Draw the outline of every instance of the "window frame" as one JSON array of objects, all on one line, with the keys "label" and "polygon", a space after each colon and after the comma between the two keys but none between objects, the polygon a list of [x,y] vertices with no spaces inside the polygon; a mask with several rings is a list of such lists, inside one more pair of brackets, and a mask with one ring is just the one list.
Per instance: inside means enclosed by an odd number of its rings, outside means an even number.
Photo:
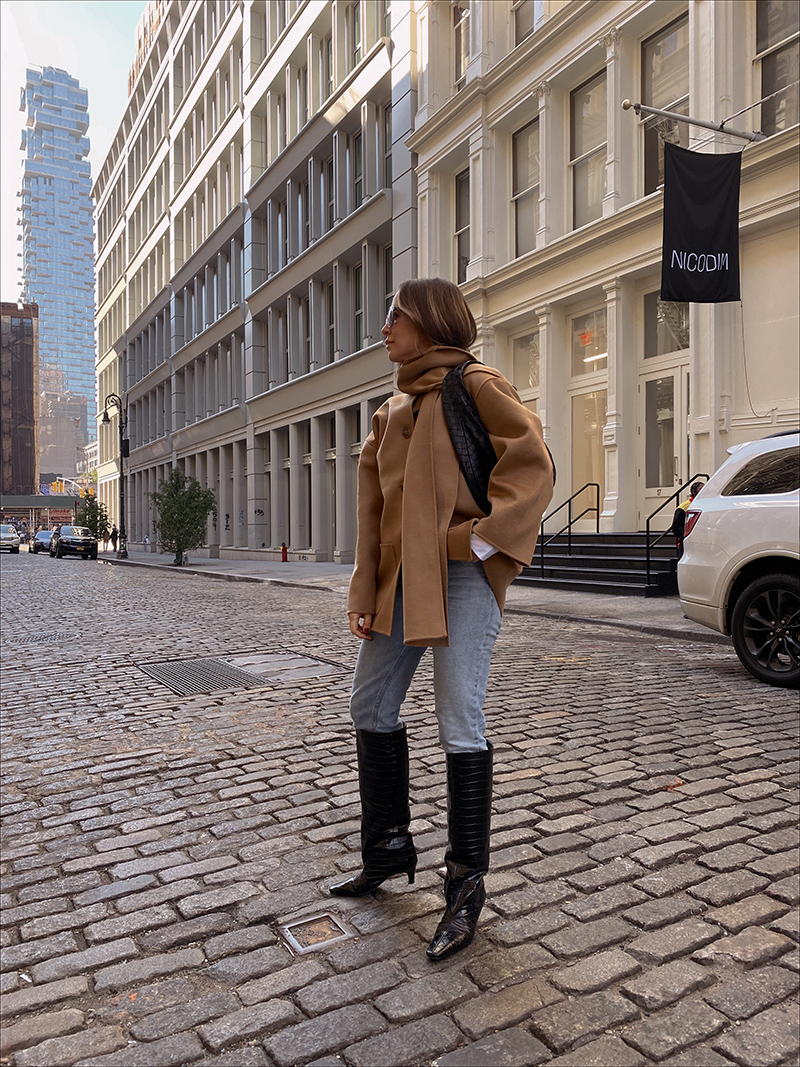
[{"label": "window frame", "polygon": [[[663,141],[653,120],[655,116],[644,116],[640,122],[642,146],[643,171],[642,175],[644,196],[646,196],[663,188]],[[642,102],[650,106],[683,114],[689,115],[690,109],[689,61],[687,55],[687,89],[686,94],[667,103],[653,103],[646,91],[647,70],[645,60],[645,49],[659,39],[678,29],[680,24],[685,24],[690,30],[688,12],[684,12],[641,41],[639,52],[640,62],[640,90]],[[689,125],[675,120],[664,119],[663,122],[669,122],[677,135],[675,142],[688,148]],[[656,180],[651,189],[648,178],[651,154],[650,141],[655,137]]]},{"label": "window frame", "polygon": [[[516,334],[510,338],[511,346],[511,377],[512,383],[517,390],[521,399],[526,406],[532,402],[538,403],[541,392],[541,354],[540,343],[541,331],[538,322],[521,334]],[[517,355],[516,348],[517,344],[528,337],[536,339],[530,343],[535,344],[537,352],[536,356],[537,362],[537,385],[532,385],[530,381],[530,354],[527,379],[528,385],[521,385],[516,374],[517,368]]]},{"label": "window frame", "polygon": [[349,72],[355,69],[363,58],[363,42],[362,9],[361,0],[352,0],[346,11],[345,22],[347,37],[346,53]]},{"label": "window frame", "polygon": [[387,190],[392,188],[393,175],[392,170],[392,150],[393,146],[392,135],[392,108],[391,101],[383,106],[382,127],[384,166],[384,186]]},{"label": "window frame", "polygon": [[[540,155],[540,128],[538,116],[517,130],[512,133],[512,180],[511,201],[514,206],[514,258],[518,258],[523,255],[535,250],[537,246],[536,232],[539,225],[539,201],[541,185],[541,166],[539,165],[538,180],[535,185],[528,186],[524,189],[516,190],[517,165],[517,138],[535,125],[537,132],[537,150]],[[536,204],[535,217],[535,227],[532,247],[520,253],[519,230],[519,205],[523,200],[534,199]]]},{"label": "window frame", "polygon": [[[518,46],[528,39],[535,33],[536,25],[535,0],[514,0],[512,7],[514,42],[514,47]],[[518,15],[520,11],[528,11],[529,9],[533,14],[531,29],[521,37],[519,31],[519,20]]]},{"label": "window frame", "polygon": [[359,351],[364,347],[365,337],[364,294],[364,279],[363,264],[358,263],[353,266],[352,273],[353,328],[354,332],[353,339],[353,351]]},{"label": "window frame", "polygon": [[[579,167],[594,157],[604,153],[607,162],[608,152],[608,70],[604,65],[601,70],[581,83],[570,91],[570,114],[569,147],[570,157],[568,165],[571,176],[572,228],[574,230],[590,224],[602,217],[602,207],[605,191],[600,200],[600,214],[583,222],[577,222],[576,177]],[[605,140],[577,155],[573,155],[575,139],[575,102],[577,94],[602,78],[605,89],[605,117],[606,123]],[[604,190],[606,186],[605,164],[604,166]]]},{"label": "window frame", "polygon": [[394,297],[393,278],[393,247],[391,243],[383,247],[381,256],[382,262],[385,314],[387,317]]},{"label": "window frame", "polygon": [[[466,84],[466,77],[470,56],[470,0],[452,0],[453,22],[452,20],[454,58],[453,75],[453,85],[456,93],[463,89]],[[466,49],[464,45],[466,35]]]},{"label": "window frame", "polygon": [[352,183],[353,210],[357,210],[364,203],[364,173],[363,134],[360,128],[352,137],[350,144],[351,149]]},{"label": "window frame", "polygon": [[[458,285],[466,281],[466,273],[471,256],[470,237],[470,167],[468,166],[454,175],[453,183],[454,195],[454,230],[456,278]],[[459,195],[459,181],[465,181],[467,192],[467,219],[465,225],[459,226],[459,211],[461,199]],[[462,254],[462,246],[464,237],[466,241],[466,248],[467,254],[465,259]],[[461,266],[462,259],[464,259],[463,276]]]},{"label": "window frame", "polygon": [[[606,304],[592,304],[583,308],[577,308],[568,312],[567,317],[567,329],[569,340],[569,382],[572,388],[577,387],[577,392],[586,392],[583,386],[586,381],[596,384],[607,380],[608,366],[608,310]],[[593,366],[584,371],[574,371],[576,354],[574,347],[574,339],[576,332],[574,324],[577,320],[599,314],[603,315],[606,347],[604,366]],[[592,362],[598,363],[600,359],[596,359]]]},{"label": "window frame", "polygon": [[328,363],[335,362],[336,345],[335,326],[335,288],[333,280],[326,282],[325,291],[326,313],[327,347]]},{"label": "window frame", "polygon": [[[758,4],[763,0],[756,0],[754,15],[753,38],[754,57],[752,63],[757,73],[755,87],[757,99],[760,103],[759,126],[760,130],[768,136],[772,136],[785,130],[793,128],[798,122],[789,125],[768,130],[764,129],[765,124],[764,97],[785,90],[787,98],[793,89],[796,96],[800,96],[800,86],[791,84],[774,89],[769,93],[765,93],[764,78],[764,61],[769,59],[797,45],[800,40],[800,27],[792,32],[787,36],[758,51]],[[800,108],[796,102],[795,107],[796,112],[800,112]]]}]

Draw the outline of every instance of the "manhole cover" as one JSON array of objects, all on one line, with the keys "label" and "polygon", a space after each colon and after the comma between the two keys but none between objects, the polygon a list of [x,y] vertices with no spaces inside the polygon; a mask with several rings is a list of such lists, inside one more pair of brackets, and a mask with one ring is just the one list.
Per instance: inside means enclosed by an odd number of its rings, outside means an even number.
[{"label": "manhole cover", "polygon": [[266,684],[263,677],[214,659],[200,659],[181,661],[168,661],[138,665],[142,671],[181,695],[205,694],[221,690],[259,688]]},{"label": "manhole cover", "polygon": [[328,914],[322,914],[287,924],[281,927],[281,932],[294,951],[301,954],[312,951],[318,947],[340,941],[354,936],[342,921],[334,918]]}]

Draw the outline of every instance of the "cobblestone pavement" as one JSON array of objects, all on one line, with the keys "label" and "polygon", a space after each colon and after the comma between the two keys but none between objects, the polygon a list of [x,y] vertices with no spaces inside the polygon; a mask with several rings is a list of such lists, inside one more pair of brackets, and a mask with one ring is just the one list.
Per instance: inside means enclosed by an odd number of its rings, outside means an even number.
[{"label": "cobblestone pavement", "polygon": [[[796,1063],[798,1054],[797,694],[762,686],[743,671],[728,645],[683,641],[578,622],[509,614],[498,644],[487,703],[488,731],[497,749],[490,898],[474,945],[437,967],[423,953],[442,908],[440,874],[445,836],[444,760],[436,742],[429,667],[423,666],[408,698],[414,825],[421,862],[415,887],[393,880],[371,897],[348,901],[326,895],[327,881],[358,866],[358,798],[347,694],[356,648],[344,629],[344,597],[339,590],[233,582],[23,554],[2,558],[3,776],[2,1062],[20,1067],[60,1065],[422,1065],[764,1065]],[[182,697],[157,676],[166,661],[188,661],[193,670],[166,679],[199,690]]]}]

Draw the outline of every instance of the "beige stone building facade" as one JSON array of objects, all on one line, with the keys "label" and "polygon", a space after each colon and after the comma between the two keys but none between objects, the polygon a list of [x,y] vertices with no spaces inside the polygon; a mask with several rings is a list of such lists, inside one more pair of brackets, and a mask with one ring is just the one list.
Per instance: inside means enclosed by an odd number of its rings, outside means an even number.
[{"label": "beige stone building facade", "polygon": [[[159,7],[117,137],[96,181],[98,245],[98,395],[125,394],[131,453],[126,468],[130,542],[153,533],[148,494],[175,464],[215,491],[219,509],[208,529],[208,553],[229,557],[277,556],[285,542],[293,559],[352,561],[355,535],[355,470],[372,414],[393,388],[379,332],[394,285],[408,276],[439,275],[461,282],[480,327],[476,355],[503,370],[540,415],[560,472],[554,505],[590,481],[600,486],[601,530],[636,531],[660,502],[696,472],[712,472],[732,444],[798,424],[798,122],[796,5],[749,0],[727,5],[706,0],[276,0],[239,3],[174,0]],[[742,304],[680,305],[659,302],[663,135],[699,151],[742,151],[745,143],[673,122],[643,121],[620,106],[625,98],[716,122],[747,108],[731,125],[769,134],[744,149],[741,204]],[[100,426],[99,493],[115,514],[118,430],[110,407],[111,426]]]},{"label": "beige stone building facade", "polygon": [[[554,507],[588,482],[600,484],[602,532],[639,531],[660,502],[696,473],[713,473],[732,445],[798,425],[798,7],[790,3],[663,0],[648,2],[487,3],[447,5],[434,1],[418,4],[420,66],[416,125],[409,144],[418,157],[419,272],[458,278],[479,322],[479,357],[504,371],[541,418],[560,473]],[[664,136],[698,152],[743,152],[740,208],[742,303],[666,305],[659,300]],[[769,134],[764,141],[749,143],[670,120],[644,121],[621,105],[626,99],[717,123],[748,108],[728,125]]]}]

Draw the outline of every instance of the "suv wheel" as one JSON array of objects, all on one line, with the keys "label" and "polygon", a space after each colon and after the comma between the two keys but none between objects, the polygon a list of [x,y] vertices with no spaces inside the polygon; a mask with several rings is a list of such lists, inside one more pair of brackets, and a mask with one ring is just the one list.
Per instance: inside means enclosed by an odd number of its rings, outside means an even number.
[{"label": "suv wheel", "polygon": [[732,615],[731,632],[735,649],[742,664],[754,677],[771,685],[794,688],[800,687],[800,578],[788,574],[776,573],[763,576],[746,587],[737,599]]}]

